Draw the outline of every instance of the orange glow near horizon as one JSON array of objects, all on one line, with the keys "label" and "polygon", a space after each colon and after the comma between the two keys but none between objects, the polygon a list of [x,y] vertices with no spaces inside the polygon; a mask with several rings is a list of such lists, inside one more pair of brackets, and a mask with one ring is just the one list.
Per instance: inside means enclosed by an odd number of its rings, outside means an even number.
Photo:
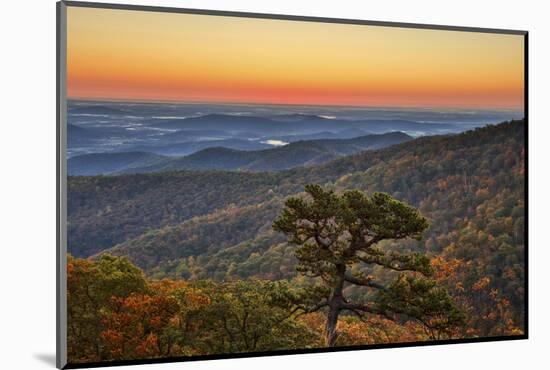
[{"label": "orange glow near horizon", "polygon": [[73,7],[68,6],[67,90],[69,98],[116,100],[158,100],[162,101],[381,106],[449,107],[523,109],[524,100],[524,51],[523,36],[389,27],[198,15]]}]

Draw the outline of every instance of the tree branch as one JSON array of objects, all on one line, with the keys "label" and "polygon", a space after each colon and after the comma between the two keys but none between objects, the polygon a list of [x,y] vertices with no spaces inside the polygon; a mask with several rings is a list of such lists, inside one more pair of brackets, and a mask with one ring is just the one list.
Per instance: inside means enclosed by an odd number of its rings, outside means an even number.
[{"label": "tree branch", "polygon": [[394,319],[386,312],[378,309],[372,306],[365,304],[352,304],[349,303],[341,305],[341,309],[348,310],[361,317],[364,317],[365,314],[371,314],[380,315],[385,317],[390,320],[394,321]]},{"label": "tree branch", "polygon": [[414,255],[400,255],[393,251],[390,256],[384,255],[374,255],[370,254],[365,256],[357,255],[357,258],[362,262],[368,264],[374,264],[396,271],[404,272],[405,271],[419,272],[426,276],[430,276],[431,272],[429,264],[425,266],[422,261],[414,259]]},{"label": "tree branch", "polygon": [[352,247],[352,249],[356,251],[361,251],[359,250],[365,251],[371,247],[384,239],[385,238],[383,238],[379,236],[374,236],[369,240],[367,242],[366,237],[368,236],[368,232],[367,234],[363,234],[358,237],[356,243]]},{"label": "tree branch", "polygon": [[344,280],[350,283],[361,286],[369,287],[381,290],[386,290],[385,286],[382,285],[378,283],[374,282],[369,278],[363,279],[356,276],[352,276],[352,275],[347,274],[344,276]]}]

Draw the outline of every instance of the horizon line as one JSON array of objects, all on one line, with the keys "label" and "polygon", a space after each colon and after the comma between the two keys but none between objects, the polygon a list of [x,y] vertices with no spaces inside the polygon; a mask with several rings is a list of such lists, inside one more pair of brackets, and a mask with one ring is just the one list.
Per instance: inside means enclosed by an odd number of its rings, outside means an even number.
[{"label": "horizon line", "polygon": [[130,98],[124,99],[80,97],[66,97],[67,101],[96,102],[155,104],[173,104],[190,105],[194,104],[198,105],[202,104],[211,105],[230,105],[253,106],[284,106],[307,107],[326,107],[349,108],[353,108],[372,109],[376,108],[387,109],[407,109],[430,110],[436,109],[459,110],[472,110],[495,111],[508,111],[525,112],[525,106],[517,107],[490,107],[454,106],[447,106],[441,105],[437,106],[423,105],[374,105],[318,104],[285,103],[243,102],[201,101],[167,100],[155,99],[134,99]]}]

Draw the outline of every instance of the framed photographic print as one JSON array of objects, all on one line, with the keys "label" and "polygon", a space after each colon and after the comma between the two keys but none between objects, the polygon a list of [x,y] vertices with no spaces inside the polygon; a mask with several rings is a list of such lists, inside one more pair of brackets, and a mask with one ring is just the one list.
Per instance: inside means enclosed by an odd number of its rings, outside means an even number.
[{"label": "framed photographic print", "polygon": [[57,367],[71,368],[520,339],[527,339],[527,32],[523,31],[140,6],[70,2],[58,2],[58,95]]}]

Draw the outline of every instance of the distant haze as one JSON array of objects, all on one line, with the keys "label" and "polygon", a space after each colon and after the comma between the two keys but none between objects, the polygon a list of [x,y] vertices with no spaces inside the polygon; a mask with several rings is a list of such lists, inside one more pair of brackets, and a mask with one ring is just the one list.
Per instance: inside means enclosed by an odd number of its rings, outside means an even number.
[{"label": "distant haze", "polygon": [[[190,155],[208,148],[222,147],[228,149],[242,151],[255,151],[286,146],[291,143],[301,142],[310,149],[316,140],[344,140],[393,132],[401,132],[411,137],[457,133],[486,125],[523,117],[523,111],[505,110],[419,109],[399,108],[364,108],[321,106],[267,105],[188,104],[80,101],[70,100],[68,106],[68,157],[96,153],[149,153],[148,157],[140,156],[140,161],[146,160],[147,164],[158,161],[160,156],[180,157]],[[113,159],[117,161],[132,159],[135,155],[99,156],[95,158],[105,161]],[[354,142],[349,142],[352,147],[359,148]]]}]

